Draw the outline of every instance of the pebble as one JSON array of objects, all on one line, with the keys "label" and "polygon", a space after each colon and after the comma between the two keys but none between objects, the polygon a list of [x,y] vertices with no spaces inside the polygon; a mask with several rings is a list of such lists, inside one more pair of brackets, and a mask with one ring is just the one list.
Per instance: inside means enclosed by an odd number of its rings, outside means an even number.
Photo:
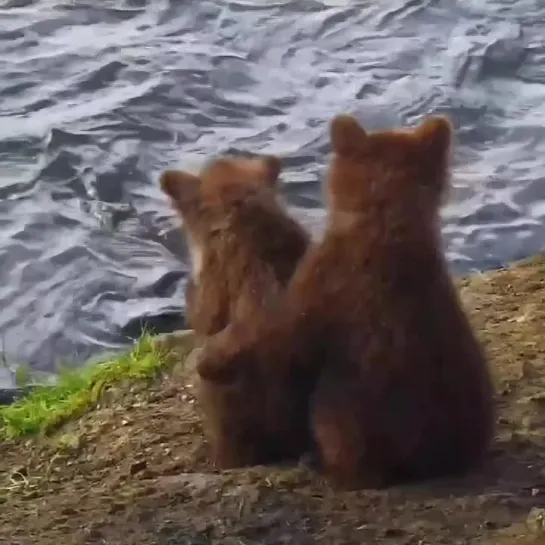
[{"label": "pebble", "polygon": [[539,535],[543,534],[545,537],[545,509],[543,508],[534,507],[530,511],[528,516],[526,520],[526,524],[529,529],[534,533]]}]

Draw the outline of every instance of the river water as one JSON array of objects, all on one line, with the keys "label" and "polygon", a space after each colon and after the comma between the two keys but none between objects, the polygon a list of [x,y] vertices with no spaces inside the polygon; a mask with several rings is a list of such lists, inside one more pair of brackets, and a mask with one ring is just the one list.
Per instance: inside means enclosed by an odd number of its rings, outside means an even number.
[{"label": "river water", "polygon": [[[413,123],[426,113],[448,113],[457,130],[452,196],[443,216],[449,258],[455,274],[494,267],[543,249],[545,237],[545,0],[515,0],[248,1],[171,0],[57,1],[3,0],[0,7],[0,349],[9,365],[28,363],[35,371],[54,372],[59,361],[82,362],[91,355],[127,346],[145,323],[162,332],[183,324],[183,290],[187,269],[187,254],[177,220],[157,185],[158,174],[166,167],[198,168],[203,160],[216,153],[237,150],[277,153],[286,157],[284,194],[294,214],[315,232],[320,232],[323,215],[318,182],[329,152],[326,125],[331,116],[342,111],[355,113],[370,128]],[[0,386],[9,388],[9,374],[0,374]]]}]

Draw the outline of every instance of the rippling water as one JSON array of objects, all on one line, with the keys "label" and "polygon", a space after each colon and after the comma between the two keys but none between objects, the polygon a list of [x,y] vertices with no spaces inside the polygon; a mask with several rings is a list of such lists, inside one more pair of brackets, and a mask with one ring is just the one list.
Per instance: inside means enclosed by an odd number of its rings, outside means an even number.
[{"label": "rippling water", "polygon": [[60,358],[82,361],[93,353],[125,346],[146,321],[162,331],[183,323],[183,287],[187,270],[186,253],[176,218],[156,185],[158,173],[166,167],[180,165],[196,169],[208,155],[236,149],[272,152],[287,157],[285,193],[295,215],[319,232],[322,214],[318,183],[328,152],[326,124],[334,112],[353,111],[371,128],[413,122],[431,112],[448,113],[457,128],[454,189],[444,216],[449,255],[455,273],[496,266],[543,249],[545,194],[545,1],[497,0],[266,1],[144,0],[71,2],[14,0],[0,3],[0,301],[0,348],[9,363],[27,362],[38,371],[52,371]]}]

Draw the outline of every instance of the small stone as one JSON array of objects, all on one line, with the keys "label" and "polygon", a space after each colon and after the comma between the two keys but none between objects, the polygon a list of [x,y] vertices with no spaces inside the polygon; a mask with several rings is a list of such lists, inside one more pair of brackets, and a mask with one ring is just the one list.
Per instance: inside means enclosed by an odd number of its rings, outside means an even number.
[{"label": "small stone", "polygon": [[524,416],[521,423],[523,428],[526,430],[528,430],[532,428],[532,424],[533,418],[530,416]]},{"label": "small stone", "polygon": [[130,469],[130,474],[133,475],[142,471],[147,468],[147,463],[145,460],[141,460],[131,464]]},{"label": "small stone", "polygon": [[533,507],[530,511],[528,516],[526,520],[526,524],[529,529],[534,533],[539,535],[544,534],[545,536],[545,509],[541,508]]}]

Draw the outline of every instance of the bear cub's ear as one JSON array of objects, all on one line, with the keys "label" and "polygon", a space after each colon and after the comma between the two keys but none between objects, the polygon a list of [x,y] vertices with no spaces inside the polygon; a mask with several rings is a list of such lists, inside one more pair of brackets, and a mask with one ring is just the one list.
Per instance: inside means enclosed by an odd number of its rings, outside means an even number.
[{"label": "bear cub's ear", "polygon": [[345,114],[339,114],[333,118],[330,124],[330,137],[333,151],[341,155],[349,155],[361,148],[363,142],[366,138],[367,134],[365,130],[355,117]]},{"label": "bear cub's ear", "polygon": [[170,169],[165,171],[160,175],[159,182],[162,191],[174,201],[180,204],[194,202],[198,200],[200,184],[200,179],[196,176],[181,170]]},{"label": "bear cub's ear", "polygon": [[443,157],[449,153],[453,135],[453,128],[448,118],[441,116],[429,116],[416,128],[414,134],[422,144],[426,151],[434,156]]}]

